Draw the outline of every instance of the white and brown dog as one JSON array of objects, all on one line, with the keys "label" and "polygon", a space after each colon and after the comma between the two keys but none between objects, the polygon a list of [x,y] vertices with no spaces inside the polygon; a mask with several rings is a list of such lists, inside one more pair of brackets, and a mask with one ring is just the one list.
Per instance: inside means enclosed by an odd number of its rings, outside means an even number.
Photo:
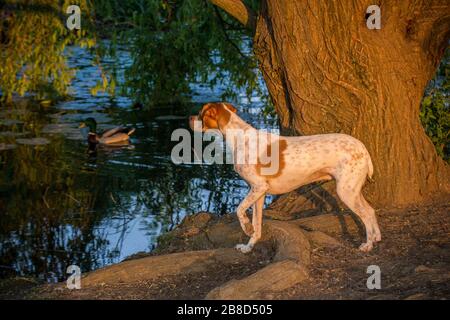
[{"label": "white and brown dog", "polygon": [[[190,123],[191,129],[196,130],[195,121],[201,121],[201,131],[212,130],[219,130],[225,138],[236,160],[237,155],[243,148],[250,149],[249,144],[256,137],[266,137],[260,140],[257,157],[255,162],[250,161],[251,151],[243,152],[242,161],[238,162],[234,161],[234,169],[250,186],[250,191],[238,207],[237,213],[242,229],[250,238],[248,244],[239,244],[235,247],[245,253],[251,251],[256,242],[260,239],[262,226],[262,212],[266,193],[276,195],[289,192],[307,184],[317,181],[335,179],[338,197],[362,220],[365,227],[367,239],[359,248],[363,251],[371,251],[373,243],[381,240],[381,235],[374,210],[363,197],[361,190],[367,176],[370,178],[373,173],[373,165],[369,154],[362,142],[348,135],[342,134],[326,134],[307,136],[281,136],[257,130],[241,119],[236,113],[236,109],[230,103],[208,103],[203,106],[198,116],[190,116]],[[274,168],[273,164],[262,160],[268,157],[276,164],[276,170],[262,172],[269,167]],[[246,214],[246,210],[253,206],[252,225]],[[238,139],[243,139],[244,143],[237,143]]]}]

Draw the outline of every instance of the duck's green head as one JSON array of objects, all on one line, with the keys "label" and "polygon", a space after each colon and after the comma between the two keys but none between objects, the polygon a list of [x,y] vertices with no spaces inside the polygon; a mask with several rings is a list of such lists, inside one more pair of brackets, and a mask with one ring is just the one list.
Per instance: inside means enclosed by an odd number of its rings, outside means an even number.
[{"label": "duck's green head", "polygon": [[89,127],[90,132],[95,133],[96,133],[96,130],[97,124],[95,119],[91,117],[88,117],[90,118],[86,118],[82,123],[81,121],[79,128]]}]

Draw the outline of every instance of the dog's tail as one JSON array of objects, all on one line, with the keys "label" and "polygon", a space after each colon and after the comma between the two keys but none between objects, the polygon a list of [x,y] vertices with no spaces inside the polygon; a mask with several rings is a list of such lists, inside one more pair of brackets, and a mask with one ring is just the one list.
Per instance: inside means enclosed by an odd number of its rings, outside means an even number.
[{"label": "dog's tail", "polygon": [[374,167],[373,169],[373,164],[369,153],[367,158],[368,170],[368,175],[369,181],[373,181],[372,177],[373,175]]}]

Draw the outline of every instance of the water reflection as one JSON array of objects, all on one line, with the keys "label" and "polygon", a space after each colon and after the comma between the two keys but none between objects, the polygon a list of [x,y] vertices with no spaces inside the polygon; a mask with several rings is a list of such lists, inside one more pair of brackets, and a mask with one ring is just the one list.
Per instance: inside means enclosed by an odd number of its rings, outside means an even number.
[{"label": "water reflection", "polygon": [[[169,158],[174,142],[169,141],[172,131],[177,128],[187,128],[187,117],[190,108],[198,107],[204,102],[219,99],[225,89],[218,86],[211,91],[196,83],[191,84],[195,93],[194,103],[184,109],[174,108],[151,114],[131,108],[131,101],[124,97],[112,98],[105,94],[94,97],[89,93],[89,80],[98,71],[90,62],[89,54],[78,48],[70,48],[69,62],[80,69],[71,88],[75,99],[50,108],[34,105],[24,100],[0,114],[0,146],[6,146],[0,152],[0,276],[30,275],[51,281],[66,279],[65,269],[71,264],[78,264],[84,272],[119,261],[130,254],[153,250],[158,235],[176,226],[185,215],[204,210],[222,214],[234,211],[247,187],[232,170],[232,165],[174,165]],[[119,124],[134,127],[136,131],[131,140],[131,145],[118,148],[101,147],[94,155],[87,153],[87,144],[77,127],[80,120],[90,116],[99,122],[99,131]],[[257,97],[250,103],[243,92],[239,100],[245,118],[260,128],[265,125],[258,111],[260,107]],[[17,144],[19,138],[45,138],[49,144]]]}]

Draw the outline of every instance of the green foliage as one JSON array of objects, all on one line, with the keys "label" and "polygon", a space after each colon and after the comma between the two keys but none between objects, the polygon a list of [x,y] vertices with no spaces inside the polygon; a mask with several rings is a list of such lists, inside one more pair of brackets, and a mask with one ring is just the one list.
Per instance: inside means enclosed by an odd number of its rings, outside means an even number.
[{"label": "green foliage", "polygon": [[450,78],[450,50],[447,50],[446,54],[439,67],[437,74],[427,89],[421,105],[420,115],[420,119],[424,127],[427,134],[431,139],[436,149],[438,154],[448,162],[450,162],[450,104],[449,100]]},{"label": "green foliage", "polygon": [[[251,45],[249,33],[230,17],[205,0],[176,0],[171,1],[151,0],[132,0],[123,5],[117,1],[95,1],[96,19],[107,25],[113,36],[117,35],[119,44],[126,45],[131,54],[133,63],[125,72],[125,81],[121,91],[147,107],[184,102],[190,98],[192,81],[212,86],[220,83],[227,88],[222,98],[235,98],[236,88],[244,88],[249,96],[252,91],[262,92],[258,79],[256,60],[250,51]],[[118,45],[116,41],[112,41],[112,46]]]},{"label": "green foliage", "polygon": [[[121,1],[99,0],[91,2],[87,0],[71,1],[36,0],[31,2],[23,0],[9,0],[0,10],[2,21],[0,25],[0,88],[3,100],[11,100],[13,94],[33,93],[39,99],[51,100],[69,95],[68,88],[75,72],[66,65],[65,47],[71,44],[90,47],[101,70],[101,76],[91,90],[91,94],[95,95],[100,91],[116,92],[119,63],[102,66],[99,61],[103,58],[116,58],[119,46],[130,52],[132,64],[125,68],[124,83],[120,83],[121,92],[147,107],[186,102],[192,93],[191,83],[196,82],[212,86],[220,84],[226,89],[222,98],[235,98],[237,88],[245,88],[248,95],[257,89],[263,96],[257,75],[258,69],[251,51],[251,42],[248,32],[233,19],[205,0],[139,0]],[[70,32],[65,25],[67,17],[65,10],[69,4],[79,4],[82,12],[82,30]],[[106,45],[101,41],[96,44],[95,40],[99,35],[112,40]],[[259,1],[254,0],[249,2],[254,8]]]},{"label": "green foliage", "polygon": [[83,12],[90,12],[86,0],[74,1],[35,0],[37,1],[11,0],[2,6],[0,13],[1,18],[0,31],[0,88],[2,92],[2,100],[10,101],[14,93],[24,96],[25,93],[35,93],[38,99],[51,99],[68,94],[68,87],[73,76],[73,71],[66,65],[66,59],[63,54],[66,46],[71,43],[83,46],[90,46],[94,44],[93,39],[88,37],[83,29],[79,32],[71,32],[65,27],[66,18],[65,9],[71,4],[78,4]]}]

